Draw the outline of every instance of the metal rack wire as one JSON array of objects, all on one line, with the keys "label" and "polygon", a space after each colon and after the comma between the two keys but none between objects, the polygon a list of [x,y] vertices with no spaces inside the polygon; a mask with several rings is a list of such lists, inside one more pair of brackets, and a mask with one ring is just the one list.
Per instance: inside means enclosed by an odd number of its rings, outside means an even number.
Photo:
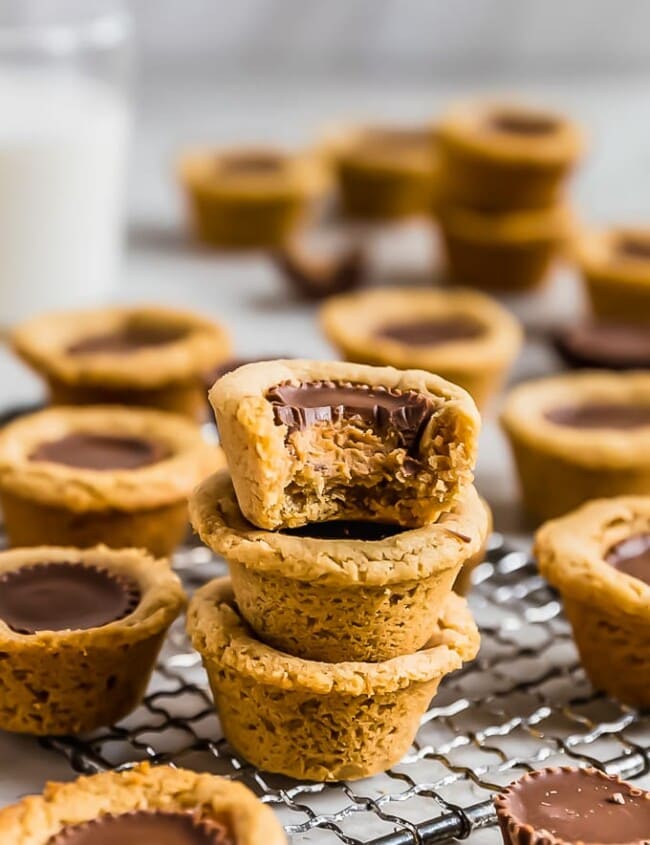
[{"label": "metal rack wire", "polygon": [[[593,691],[580,668],[569,629],[557,600],[524,554],[510,550],[500,535],[494,535],[486,561],[476,570],[471,605],[483,633],[480,657],[445,681],[425,717],[408,756],[383,775],[354,783],[318,784],[298,781],[257,771],[234,753],[221,735],[198,656],[190,648],[180,623],[173,628],[144,704],[124,722],[85,738],[48,738],[41,743],[65,755],[75,770],[86,773],[127,766],[142,759],[173,763],[239,778],[275,809],[296,845],[338,843],[349,845],[430,845],[452,837],[464,838],[494,823],[491,800],[494,791],[531,768],[559,763],[594,766],[632,778],[650,771],[650,719]],[[202,547],[187,547],[176,556],[176,568],[189,590],[224,571],[225,565]]]}]

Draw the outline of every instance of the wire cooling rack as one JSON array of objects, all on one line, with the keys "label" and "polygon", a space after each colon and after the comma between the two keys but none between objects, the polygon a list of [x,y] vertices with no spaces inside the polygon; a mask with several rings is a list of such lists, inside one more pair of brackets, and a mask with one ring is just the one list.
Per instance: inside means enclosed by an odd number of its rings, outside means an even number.
[{"label": "wire cooling rack", "polygon": [[[260,772],[239,758],[222,737],[198,655],[190,648],[181,623],[175,625],[162,654],[148,695],[142,706],[123,723],[84,738],[47,738],[41,743],[64,754],[76,771],[88,773],[129,766],[137,761],[165,762],[226,775],[244,782],[275,809],[295,845],[430,845],[453,837],[496,842],[494,831],[480,833],[495,822],[490,798],[496,790],[532,768],[558,764],[592,765],[631,779],[650,772],[650,714],[643,716],[593,691],[579,665],[570,632],[555,594],[549,589],[525,554],[511,550],[500,535],[493,535],[486,561],[477,568],[470,602],[483,635],[479,658],[445,680],[424,718],[409,755],[383,775],[352,783],[314,784]],[[203,547],[186,547],[176,556],[175,565],[189,591],[225,571],[225,565]]]}]

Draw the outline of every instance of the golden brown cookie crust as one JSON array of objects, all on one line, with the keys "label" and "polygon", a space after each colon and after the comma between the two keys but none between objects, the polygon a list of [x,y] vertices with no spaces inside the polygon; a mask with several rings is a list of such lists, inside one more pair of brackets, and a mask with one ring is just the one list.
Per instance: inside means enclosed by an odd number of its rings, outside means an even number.
[{"label": "golden brown cookie crust", "polygon": [[[231,343],[227,331],[218,323],[191,312],[157,306],[134,306],[45,314],[22,323],[12,332],[11,343],[18,355],[37,371],[58,382],[71,387],[103,388],[133,390],[154,390],[176,383],[200,380],[203,374],[231,355]],[[126,355],[107,352],[71,355],[66,351],[68,347],[88,337],[112,333],[128,327],[176,330],[187,333],[174,341],[160,345],[133,350]]]},{"label": "golden brown cookie crust", "polygon": [[546,243],[560,245],[569,237],[575,225],[573,215],[566,206],[560,205],[545,209],[533,209],[498,213],[487,213],[458,206],[449,205],[439,209],[438,218],[445,233],[460,240],[490,246],[513,247]]},{"label": "golden brown cookie crust", "polygon": [[[24,417],[5,427],[0,434],[0,489],[25,499],[78,512],[107,510],[130,511],[155,508],[184,500],[203,477],[223,464],[221,451],[205,442],[198,427],[183,417],[159,411],[111,406],[93,407],[52,408]],[[170,456],[154,464],[133,470],[97,470],[81,469],[47,461],[29,459],[30,453],[43,442],[57,439],[75,432],[85,432],[140,437],[162,443],[170,450]]]},{"label": "golden brown cookie crust", "polygon": [[[462,490],[471,483],[480,421],[474,402],[464,390],[432,374],[416,370],[407,371],[337,362],[285,360],[248,365],[226,375],[214,385],[209,394],[216,416],[222,442],[241,509],[250,522],[268,529],[342,517],[394,522],[404,525],[425,524],[450,507]],[[274,386],[289,382],[295,384],[315,381],[329,381],[382,387],[404,391],[414,390],[431,401],[435,410],[419,439],[419,452],[425,468],[410,481],[403,477],[399,487],[386,484],[379,494],[359,488],[365,498],[363,506],[327,494],[339,483],[337,473],[333,474],[331,482],[320,490],[302,481],[314,464],[294,435],[288,435],[287,426],[276,424],[272,406],[265,394]],[[318,436],[326,439],[327,427],[311,426],[302,440]],[[392,504],[379,502],[377,495],[395,496],[399,488],[404,495]],[[397,449],[387,457],[402,462],[406,453]],[[432,482],[427,481],[427,493],[420,489],[425,475]],[[345,483],[348,490],[353,488],[354,475]]]},{"label": "golden brown cookie crust", "polygon": [[[127,577],[139,585],[140,599],[135,609],[125,617],[102,626],[83,630],[40,631],[29,635],[16,632],[0,619],[0,652],[9,656],[8,660],[0,661],[0,685],[4,692],[0,709],[0,723],[4,729],[35,734],[70,733],[93,729],[122,717],[136,706],[142,696],[166,631],[183,607],[185,598],[180,582],[167,560],[156,560],[142,550],[131,549],[113,550],[103,546],[87,549],[42,546],[8,551],[0,553],[0,574],[43,563],[76,562]],[[24,676],[30,677],[30,684],[24,685]]]},{"label": "golden brown cookie crust", "polygon": [[82,824],[105,814],[117,815],[142,810],[196,813],[199,818],[224,824],[233,841],[240,845],[286,845],[286,838],[271,809],[262,804],[244,785],[214,775],[165,766],[152,767],[146,762],[126,771],[108,772],[82,777],[71,783],[48,783],[42,795],[26,797],[17,803],[0,811],[0,836],[15,845],[44,845],[66,825]]}]

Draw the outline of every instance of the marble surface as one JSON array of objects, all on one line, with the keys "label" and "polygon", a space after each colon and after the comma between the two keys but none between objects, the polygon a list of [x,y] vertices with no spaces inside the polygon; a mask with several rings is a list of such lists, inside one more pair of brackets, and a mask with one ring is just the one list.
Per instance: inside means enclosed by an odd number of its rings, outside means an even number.
[{"label": "marble surface", "polygon": [[[318,330],[315,307],[293,299],[265,257],[220,256],[193,246],[185,232],[181,199],[173,175],[173,159],[183,145],[199,141],[272,140],[300,143],[312,139],[317,126],[355,116],[415,119],[433,114],[449,99],[462,92],[438,79],[404,88],[383,80],[381,84],[335,84],[322,80],[306,85],[304,80],[243,82],[221,79],[167,79],[159,76],[143,81],[138,92],[138,117],[129,190],[129,242],[123,274],[115,293],[115,300],[162,302],[196,308],[223,320],[232,330],[238,354],[327,357],[332,354]],[[521,82],[520,89],[540,101],[554,103],[576,114],[587,126],[593,139],[591,156],[575,182],[574,197],[580,215],[592,221],[650,217],[650,86],[645,78],[623,77],[565,82]],[[553,370],[558,364],[539,338],[541,329],[577,314],[583,306],[579,284],[570,268],[558,268],[546,290],[538,295],[508,302],[528,326],[530,338],[512,377],[516,381]],[[377,284],[432,284],[436,247],[432,232],[425,225],[415,224],[370,234],[374,278]],[[71,778],[67,764],[29,739],[0,735],[0,805],[28,792],[39,791],[47,778]],[[509,454],[495,422],[494,411],[485,421],[477,483],[494,507],[499,529],[523,532]],[[6,406],[40,397],[40,384],[4,350],[0,354],[0,404]]]}]

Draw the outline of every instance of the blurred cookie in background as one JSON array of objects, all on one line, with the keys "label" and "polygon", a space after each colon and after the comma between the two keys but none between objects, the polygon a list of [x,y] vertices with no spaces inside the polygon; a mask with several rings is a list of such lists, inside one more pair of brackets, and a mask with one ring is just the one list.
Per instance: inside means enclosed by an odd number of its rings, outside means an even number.
[{"label": "blurred cookie in background", "polygon": [[619,370],[650,369],[650,321],[635,323],[600,321],[586,321],[557,330],[552,336],[553,345],[560,356],[569,367]]}]

